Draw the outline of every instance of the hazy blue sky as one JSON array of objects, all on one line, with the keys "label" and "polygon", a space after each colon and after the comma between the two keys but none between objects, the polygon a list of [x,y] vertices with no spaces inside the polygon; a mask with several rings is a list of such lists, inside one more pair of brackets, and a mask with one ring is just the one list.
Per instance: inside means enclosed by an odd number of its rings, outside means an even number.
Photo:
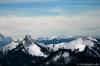
[{"label": "hazy blue sky", "polygon": [[100,0],[0,0],[0,32],[5,34],[8,35],[15,37],[20,37],[26,35],[24,34],[29,34],[34,36],[35,37],[42,36],[65,35],[89,35],[91,36],[96,35],[100,35]]}]

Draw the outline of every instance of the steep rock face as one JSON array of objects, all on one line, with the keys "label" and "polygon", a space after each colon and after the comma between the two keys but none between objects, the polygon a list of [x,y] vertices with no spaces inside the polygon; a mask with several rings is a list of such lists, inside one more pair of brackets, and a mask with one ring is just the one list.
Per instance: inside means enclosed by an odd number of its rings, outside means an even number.
[{"label": "steep rock face", "polygon": [[63,49],[59,49],[59,50],[53,53],[49,56],[47,57],[49,58],[44,59],[46,60],[42,62],[44,63],[45,61],[45,65],[60,65],[58,64],[62,65],[65,64],[69,64],[73,62],[75,59],[75,57],[71,55],[73,54],[74,56],[74,53],[69,49],[70,50]]}]

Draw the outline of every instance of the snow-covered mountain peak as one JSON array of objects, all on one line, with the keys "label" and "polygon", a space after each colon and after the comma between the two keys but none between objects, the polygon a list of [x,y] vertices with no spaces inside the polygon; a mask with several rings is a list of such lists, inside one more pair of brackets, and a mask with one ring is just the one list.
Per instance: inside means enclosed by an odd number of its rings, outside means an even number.
[{"label": "snow-covered mountain peak", "polygon": [[79,51],[84,51],[84,49],[86,45],[83,44],[84,42],[82,38],[80,38],[78,39],[73,41],[66,44],[65,44],[64,48],[69,49],[76,50],[74,49],[79,49]]},{"label": "snow-covered mountain peak", "polygon": [[78,49],[80,50],[78,51],[84,51],[85,47],[88,46],[90,48],[94,46],[94,42],[93,42],[90,40],[84,38],[80,38],[78,39],[73,41],[68,44],[73,46],[73,48]]},{"label": "snow-covered mountain peak", "polygon": [[74,51],[76,49],[78,49],[78,51],[84,51],[85,47],[88,46],[90,48],[94,46],[94,42],[90,40],[84,38],[80,38],[75,40],[74,40],[70,42],[65,43],[67,42],[65,42],[57,44],[51,44],[47,45],[47,46],[55,51],[57,51],[59,49],[64,49],[62,48],[67,49],[72,49]]},{"label": "snow-covered mountain peak", "polygon": [[29,54],[33,56],[41,56],[46,57],[46,55],[42,52],[40,47],[37,45],[35,39],[34,41],[30,35],[26,35],[23,41],[22,42],[24,46],[24,50],[25,48]]},{"label": "snow-covered mountain peak", "polygon": [[9,44],[4,46],[3,51],[5,53],[6,53],[11,50],[16,49],[16,50],[20,49],[24,52],[29,54],[33,56],[37,56],[48,57],[41,51],[41,47],[37,45],[33,39],[30,37],[32,36],[26,35],[24,39],[23,40],[19,42],[15,42],[15,41]]}]

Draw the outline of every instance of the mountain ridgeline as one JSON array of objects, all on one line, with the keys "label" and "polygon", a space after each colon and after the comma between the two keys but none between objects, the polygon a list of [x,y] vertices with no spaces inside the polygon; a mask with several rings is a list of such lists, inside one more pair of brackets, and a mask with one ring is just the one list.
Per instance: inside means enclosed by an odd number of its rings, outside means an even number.
[{"label": "mountain ridgeline", "polygon": [[92,64],[96,65],[95,64],[99,66],[100,60],[100,40],[99,38],[87,37],[63,37],[65,38],[61,37],[57,37],[50,39],[43,39],[45,38],[37,39],[31,39],[33,38],[29,35],[26,35],[22,40],[18,41],[13,41],[10,43],[6,44],[6,45],[1,47],[0,52],[0,66],[35,66],[33,65],[38,66],[67,66],[65,65],[72,66],[78,66],[82,64]]}]

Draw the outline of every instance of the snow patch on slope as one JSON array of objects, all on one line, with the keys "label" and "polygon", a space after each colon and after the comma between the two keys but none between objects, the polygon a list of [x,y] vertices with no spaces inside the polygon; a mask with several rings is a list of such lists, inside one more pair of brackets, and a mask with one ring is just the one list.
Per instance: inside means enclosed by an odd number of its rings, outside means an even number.
[{"label": "snow patch on slope", "polygon": [[92,41],[96,41],[97,43],[97,40],[96,39],[92,37],[90,37],[86,38]]},{"label": "snow patch on slope", "polygon": [[39,48],[36,44],[32,44],[27,47],[29,54],[36,56],[39,56],[48,57],[42,53],[44,52],[41,52],[40,46]]},{"label": "snow patch on slope", "polygon": [[3,52],[7,52],[15,48],[20,44],[13,42],[9,44],[4,46],[3,48]]},{"label": "snow patch on slope", "polygon": [[86,45],[82,44],[85,42],[82,40],[82,38],[75,40],[71,42],[68,44],[66,44],[67,48],[70,49],[74,50],[75,49],[79,49],[79,51],[84,51],[84,49]]}]

